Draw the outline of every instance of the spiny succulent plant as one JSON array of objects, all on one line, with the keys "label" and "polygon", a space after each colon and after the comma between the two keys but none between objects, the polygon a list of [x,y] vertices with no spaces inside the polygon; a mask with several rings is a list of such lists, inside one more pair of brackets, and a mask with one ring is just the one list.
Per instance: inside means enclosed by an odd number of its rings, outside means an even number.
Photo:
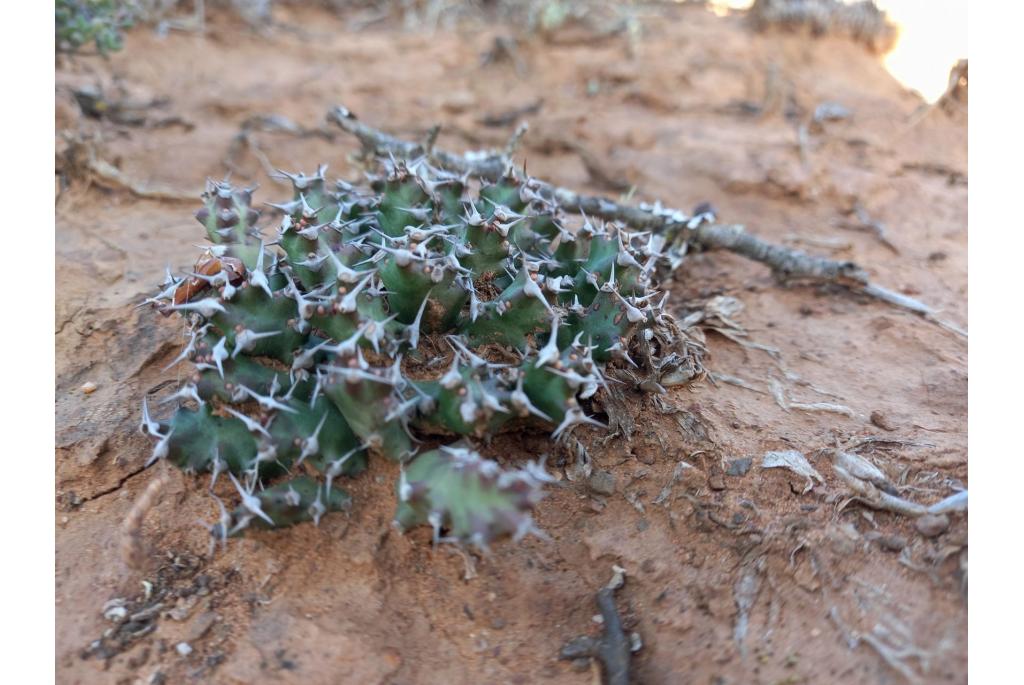
[{"label": "spiny succulent plant", "polygon": [[504,535],[521,536],[535,529],[530,514],[548,477],[537,462],[512,471],[480,456],[471,445],[509,429],[540,428],[559,438],[579,424],[604,425],[587,413],[610,384],[656,392],[691,379],[699,370],[699,359],[664,308],[665,296],[651,286],[663,243],[660,237],[587,221],[576,227],[511,168],[498,182],[479,184],[419,161],[381,160],[382,171],[364,188],[341,181],[329,187],[322,167],[314,174],[285,174],[293,186],[293,198],[271,206],[283,214],[275,241],[268,243],[261,237],[251,191],[211,181],[197,216],[211,242],[188,275],[167,278],[162,291],[148,300],[164,313],[185,316],[192,339],[174,362],[192,360],[195,372],[171,397],[181,404],[170,419],[157,422],[144,402],[142,430],[156,442],[150,461],[165,458],[188,472],[209,472],[212,484],[225,472],[237,489],[241,504],[211,529],[221,539],[254,525],[277,526],[313,519],[350,504],[337,483],[366,469],[369,457],[400,462],[396,522],[402,529],[429,523],[436,538],[485,545]]},{"label": "spiny succulent plant", "polygon": [[73,52],[92,42],[101,54],[120,50],[122,46],[121,30],[133,25],[133,6],[123,0],[55,0],[55,29],[56,49],[61,52]]}]

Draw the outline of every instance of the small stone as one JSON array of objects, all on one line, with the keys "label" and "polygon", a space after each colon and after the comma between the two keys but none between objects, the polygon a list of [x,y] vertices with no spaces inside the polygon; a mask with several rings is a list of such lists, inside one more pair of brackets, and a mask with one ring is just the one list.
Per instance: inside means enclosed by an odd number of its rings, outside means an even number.
[{"label": "small stone", "polygon": [[716,474],[708,478],[708,484],[711,489],[717,491],[725,490],[726,488],[724,480],[721,476]]},{"label": "small stone", "polygon": [[82,385],[80,389],[83,393],[87,395],[91,394],[96,391],[98,386],[93,381],[88,381]]},{"label": "small stone", "polygon": [[610,495],[615,492],[616,484],[616,480],[614,475],[607,471],[601,470],[594,470],[591,474],[587,481],[590,488],[596,493],[606,495]]},{"label": "small stone", "polygon": [[176,650],[178,654],[184,657],[188,656],[193,652],[193,648],[189,644],[185,642],[181,642],[176,645]]},{"label": "small stone", "polygon": [[185,621],[188,617],[198,601],[198,595],[193,595],[186,599],[180,599],[175,607],[168,612],[168,616],[175,621]]},{"label": "small stone", "polygon": [[506,622],[504,618],[499,617],[491,620],[491,625],[492,629],[497,630],[502,630],[506,626]]},{"label": "small stone", "polygon": [[127,615],[126,607],[117,605],[119,606],[112,606],[104,611],[104,617],[109,621],[120,623],[126,619]]},{"label": "small stone", "polygon": [[883,412],[874,409],[870,415],[870,422],[877,427],[890,432],[898,429],[898,426],[893,425]]},{"label": "small stone", "polygon": [[731,460],[727,464],[726,473],[730,476],[742,476],[749,472],[752,465],[752,457],[745,457]]},{"label": "small stone", "polygon": [[679,473],[679,482],[687,489],[696,489],[704,486],[707,482],[707,476],[702,470],[680,461],[681,467],[677,465],[677,470]]},{"label": "small stone", "polygon": [[918,518],[914,524],[919,533],[925,537],[932,538],[942,534],[949,528],[950,520],[948,516],[944,514],[933,515],[927,514]]},{"label": "small stone", "polygon": [[206,634],[217,620],[218,616],[213,612],[207,611],[196,618],[188,633],[188,639],[192,641],[198,641]]}]

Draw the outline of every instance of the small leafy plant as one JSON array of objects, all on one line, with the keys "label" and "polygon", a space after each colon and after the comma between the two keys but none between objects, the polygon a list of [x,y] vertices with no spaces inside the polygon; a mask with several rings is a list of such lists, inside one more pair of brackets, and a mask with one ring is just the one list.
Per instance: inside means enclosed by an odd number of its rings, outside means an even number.
[{"label": "small leafy plant", "polygon": [[131,26],[133,22],[133,7],[122,0],[56,0],[55,9],[56,48],[58,52],[75,52],[89,44],[94,44],[99,53],[104,55],[122,49],[121,30]]}]

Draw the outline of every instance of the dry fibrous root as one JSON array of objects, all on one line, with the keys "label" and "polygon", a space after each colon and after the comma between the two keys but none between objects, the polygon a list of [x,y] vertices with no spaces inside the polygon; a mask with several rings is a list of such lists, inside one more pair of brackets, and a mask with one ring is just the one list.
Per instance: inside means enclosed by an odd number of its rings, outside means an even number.
[{"label": "dry fibrous root", "polygon": [[221,515],[210,531],[220,540],[250,528],[285,526],[351,507],[351,497],[337,486],[379,457],[399,462],[396,523],[402,529],[429,523],[436,539],[486,546],[497,538],[537,532],[530,515],[549,477],[538,462],[509,470],[479,455],[473,444],[503,431],[542,427],[558,439],[579,425],[604,426],[590,414],[592,402],[612,385],[656,393],[702,376],[700,351],[665,310],[666,295],[655,287],[654,276],[665,259],[663,237],[598,220],[570,223],[556,202],[538,191],[538,183],[506,169],[491,181],[471,182],[465,175],[432,165],[424,155],[409,155],[399,159],[380,157],[368,187],[327,181],[323,166],[313,174],[289,174],[293,197],[273,206],[284,215],[273,244],[261,237],[250,190],[211,181],[197,216],[211,243],[187,275],[169,280],[149,302],[164,314],[180,313],[188,322],[192,339],[175,361],[192,360],[195,371],[173,396],[181,405],[169,419],[157,420],[145,402],[141,430],[156,442],[149,463],[165,458],[189,473],[210,473],[210,489],[221,474],[233,482],[240,504],[231,512],[217,500]]},{"label": "dry fibrous root", "polygon": [[[784,283],[801,282],[836,284],[914,313],[962,337],[967,337],[966,332],[953,324],[939,318],[937,311],[922,302],[874,283],[863,268],[853,262],[831,260],[770,243],[747,232],[744,226],[717,224],[714,210],[706,205],[700,206],[691,214],[656,203],[631,206],[603,197],[585,195],[535,179],[530,179],[531,186],[542,199],[557,204],[563,211],[619,223],[634,230],[658,236],[663,245],[662,251],[668,270],[678,269],[691,248],[728,250],[768,266],[779,281]],[[345,107],[337,106],[328,111],[327,119],[360,141],[365,155],[391,155],[405,157],[424,156],[434,164],[463,175],[493,181],[505,172],[509,164],[509,152],[525,131],[525,124],[518,128],[506,152],[476,151],[461,155],[399,139],[362,122]]]},{"label": "dry fibrous root", "polygon": [[898,35],[898,29],[884,11],[880,10],[872,0],[864,0],[850,3],[839,0],[756,0],[748,12],[748,18],[757,31],[775,27],[791,30],[806,29],[816,36],[831,34],[846,36],[864,45],[874,53],[883,54],[894,48]]}]

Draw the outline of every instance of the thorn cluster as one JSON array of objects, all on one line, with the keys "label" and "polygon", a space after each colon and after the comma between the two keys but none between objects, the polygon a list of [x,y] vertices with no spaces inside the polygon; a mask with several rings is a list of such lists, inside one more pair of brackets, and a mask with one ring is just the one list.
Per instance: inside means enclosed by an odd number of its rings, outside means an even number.
[{"label": "thorn cluster", "polygon": [[[485,546],[501,535],[520,536],[534,529],[529,515],[546,477],[539,466],[510,471],[482,458],[466,443],[529,423],[546,426],[556,438],[582,424],[603,427],[589,412],[595,396],[617,383],[653,393],[689,380],[699,371],[699,358],[665,309],[665,295],[652,287],[656,269],[665,262],[660,237],[602,221],[570,226],[558,207],[513,173],[480,187],[420,160],[388,161],[364,189],[342,182],[329,187],[323,166],[313,174],[282,174],[292,182],[293,198],[271,206],[283,214],[275,240],[267,244],[256,225],[260,214],[252,205],[252,191],[211,181],[197,215],[210,243],[192,270],[177,279],[169,274],[159,293],[146,301],[167,315],[177,312],[187,320],[191,338],[173,364],[191,360],[195,371],[171,398],[181,404],[171,419],[157,422],[144,402],[142,430],[156,442],[150,461],[166,458],[187,471],[211,473],[211,487],[222,472],[234,483],[241,503],[210,529],[220,539],[253,525],[278,526],[313,519],[348,505],[349,497],[335,487],[336,479],[363,471],[371,452],[402,463],[397,520],[401,527],[430,523],[438,540],[457,540]],[[421,441],[440,437],[455,444],[419,454]]]}]

